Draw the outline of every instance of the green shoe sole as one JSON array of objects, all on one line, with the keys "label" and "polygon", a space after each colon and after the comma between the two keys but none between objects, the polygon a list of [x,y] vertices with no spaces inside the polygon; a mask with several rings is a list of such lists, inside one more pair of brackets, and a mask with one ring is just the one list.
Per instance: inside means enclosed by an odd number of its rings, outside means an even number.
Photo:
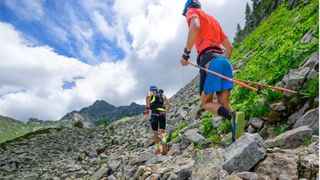
[{"label": "green shoe sole", "polygon": [[235,136],[237,140],[244,132],[245,118],[245,114],[242,112],[238,112],[236,115],[236,123],[237,125]]}]

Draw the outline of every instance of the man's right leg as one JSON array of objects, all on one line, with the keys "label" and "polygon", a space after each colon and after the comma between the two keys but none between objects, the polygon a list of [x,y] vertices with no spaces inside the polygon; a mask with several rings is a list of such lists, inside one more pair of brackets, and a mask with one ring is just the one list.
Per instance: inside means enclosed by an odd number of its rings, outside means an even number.
[{"label": "man's right leg", "polygon": [[210,94],[206,95],[203,90],[203,93],[202,91],[200,99],[201,101],[202,107],[207,111],[211,112],[217,115],[219,115],[219,109],[221,109],[222,105],[218,103],[216,103],[212,101],[213,99],[213,94]]}]

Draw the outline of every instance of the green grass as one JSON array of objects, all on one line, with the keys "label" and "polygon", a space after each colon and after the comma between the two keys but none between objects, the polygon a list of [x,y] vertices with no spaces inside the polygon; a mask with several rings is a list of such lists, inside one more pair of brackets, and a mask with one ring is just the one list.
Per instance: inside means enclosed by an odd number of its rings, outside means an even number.
[{"label": "green grass", "polygon": [[277,136],[289,130],[289,128],[285,127],[280,127],[278,126],[274,128],[274,132],[275,136]]},{"label": "green grass", "polygon": [[200,131],[202,135],[206,138],[207,142],[209,142],[211,147],[216,147],[223,146],[227,144],[228,144],[231,139],[225,138],[230,131],[231,133],[231,128],[227,120],[223,121],[223,123],[219,125],[217,129],[214,129],[212,125],[212,119],[213,121],[212,115],[213,117],[212,113],[208,112],[206,112],[206,114],[201,118],[202,122],[200,126]]},{"label": "green grass", "polygon": [[304,138],[303,141],[303,145],[306,146],[310,145],[312,142],[312,138],[311,137],[309,138]]},{"label": "green grass", "polygon": [[180,122],[177,128],[176,128],[174,132],[170,133],[167,139],[168,143],[169,142],[174,139],[177,139],[179,137],[180,131],[181,130],[186,127],[189,126],[184,122],[181,123]]},{"label": "green grass", "polygon": [[307,86],[302,89],[302,93],[306,95],[308,97],[306,98],[312,99],[316,97],[319,91],[319,75],[309,81]]},{"label": "green grass", "polygon": [[[301,62],[302,62],[313,53],[318,50],[319,29],[318,18],[318,0],[311,0],[307,6],[302,5],[292,10],[287,9],[286,3],[282,3],[277,9],[241,42],[235,45],[235,49],[232,56],[231,61],[236,62],[242,59],[244,55],[250,51],[253,53],[243,61],[243,70],[236,74],[235,78],[258,82],[273,85],[282,80],[283,76],[287,74],[290,69],[298,68]],[[274,101],[283,98],[282,93],[270,90],[266,90],[269,95],[267,96],[258,95],[254,92],[236,85],[233,91],[231,98],[231,102],[235,110],[245,112],[247,118],[266,115],[269,110],[269,104]],[[317,31],[313,34],[317,40],[307,44],[300,43],[301,38],[311,29]],[[310,97],[313,97],[318,89],[315,79],[306,91],[308,92]]]},{"label": "green grass", "polygon": [[24,135],[28,133],[37,131],[41,129],[47,128],[51,128],[63,126],[67,126],[70,127],[72,123],[64,121],[51,122],[47,122],[44,124],[27,124],[8,118],[1,116],[0,117],[0,143],[17,138]]}]

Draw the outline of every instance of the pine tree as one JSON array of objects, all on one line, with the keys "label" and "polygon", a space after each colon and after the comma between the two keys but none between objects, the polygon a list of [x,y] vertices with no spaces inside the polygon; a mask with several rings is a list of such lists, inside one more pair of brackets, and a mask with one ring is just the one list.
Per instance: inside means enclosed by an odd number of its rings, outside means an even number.
[{"label": "pine tree", "polygon": [[252,6],[252,12],[256,11],[258,6],[258,0],[251,0],[253,5]]},{"label": "pine tree", "polygon": [[239,23],[237,25],[237,30],[236,28],[237,32],[236,30],[237,34],[241,31],[241,27]]},{"label": "pine tree", "polygon": [[250,19],[251,17],[251,9],[248,3],[246,3],[245,17],[247,23]]},{"label": "pine tree", "polygon": [[236,29],[236,35],[234,39],[236,41],[237,41],[241,39],[242,30],[240,25],[238,22]]}]

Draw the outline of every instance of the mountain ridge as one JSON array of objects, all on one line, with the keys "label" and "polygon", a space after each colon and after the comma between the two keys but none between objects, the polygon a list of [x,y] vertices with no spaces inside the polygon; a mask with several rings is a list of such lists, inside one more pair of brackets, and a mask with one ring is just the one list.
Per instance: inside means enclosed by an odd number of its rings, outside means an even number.
[{"label": "mountain ridge", "polygon": [[94,127],[103,124],[108,124],[114,121],[122,118],[128,116],[132,116],[140,114],[141,115],[146,106],[137,104],[134,102],[127,106],[119,106],[117,107],[103,100],[96,100],[93,104],[87,107],[85,107],[78,111],[75,110],[70,112],[63,116],[60,120],[68,120],[72,122],[81,121],[85,124],[86,127]]}]

